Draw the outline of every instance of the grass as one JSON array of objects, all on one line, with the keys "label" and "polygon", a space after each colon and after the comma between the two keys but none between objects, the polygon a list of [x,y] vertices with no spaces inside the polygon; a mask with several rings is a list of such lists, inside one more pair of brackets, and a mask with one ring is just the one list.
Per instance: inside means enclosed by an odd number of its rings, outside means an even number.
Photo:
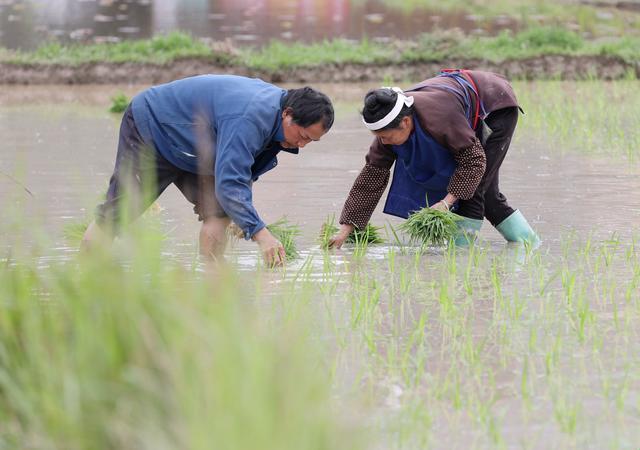
[{"label": "grass", "polygon": [[129,106],[130,100],[124,93],[121,92],[114,95],[111,99],[112,103],[109,109],[109,112],[114,113],[123,113],[127,108]]},{"label": "grass", "polygon": [[579,34],[561,27],[545,26],[533,26],[516,33],[506,31],[496,37],[471,37],[453,32],[442,32],[417,36],[413,41],[382,44],[365,39],[357,42],[340,39],[328,40],[311,44],[272,42],[261,48],[214,49],[184,33],[175,33],[146,40],[107,44],[76,45],[66,46],[55,43],[47,44],[32,52],[22,52],[0,51],[0,62],[19,64],[56,64],[77,65],[87,63],[105,62],[120,63],[127,62],[165,64],[184,58],[201,58],[215,63],[271,72],[292,68],[315,67],[346,63],[368,65],[378,65],[423,62],[442,61],[453,58],[468,59],[479,59],[496,62],[525,59],[545,55],[588,56],[607,56],[616,57],[632,64],[640,59],[640,37],[634,36],[588,41]]},{"label": "grass", "polygon": [[222,53],[216,53],[207,45],[185,33],[179,32],[173,32],[166,35],[159,36],[146,40],[125,41],[116,43],[104,43],[84,45],[63,45],[59,43],[48,43],[31,52],[0,52],[3,61],[12,63],[27,64],[34,63],[76,65],[87,63],[105,62],[116,63],[134,62],[139,63],[167,64],[178,59],[189,58],[206,58],[213,62],[224,63],[229,61],[229,55]]},{"label": "grass", "polygon": [[406,221],[400,225],[400,230],[408,234],[411,240],[426,246],[445,246],[450,240],[454,238],[458,230],[456,222],[459,220],[457,215],[448,211],[441,211],[427,207],[411,214]]}]

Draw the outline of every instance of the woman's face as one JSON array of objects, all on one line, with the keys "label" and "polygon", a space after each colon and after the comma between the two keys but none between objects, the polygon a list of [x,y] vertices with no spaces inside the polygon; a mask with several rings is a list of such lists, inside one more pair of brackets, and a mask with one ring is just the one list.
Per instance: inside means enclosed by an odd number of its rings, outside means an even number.
[{"label": "woman's face", "polygon": [[401,145],[405,143],[413,130],[413,121],[411,116],[404,116],[398,127],[379,131],[374,131],[373,134],[379,138],[383,145]]}]

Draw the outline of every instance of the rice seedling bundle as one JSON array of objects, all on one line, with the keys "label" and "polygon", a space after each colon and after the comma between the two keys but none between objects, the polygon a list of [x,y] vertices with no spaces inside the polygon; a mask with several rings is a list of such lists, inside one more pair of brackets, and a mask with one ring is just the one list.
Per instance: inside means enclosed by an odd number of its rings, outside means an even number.
[{"label": "rice seedling bundle", "polygon": [[[360,245],[377,244],[385,242],[380,233],[381,227],[375,226],[371,224],[367,224],[367,226],[362,230],[355,229],[350,233],[345,242]],[[319,237],[319,241],[322,248],[327,248],[331,237],[339,231],[339,227],[335,223],[335,218],[332,216],[322,225]]]},{"label": "rice seedling bundle", "polygon": [[277,221],[267,226],[267,228],[282,244],[285,250],[286,259],[291,260],[298,257],[298,253],[295,242],[295,238],[300,235],[300,226],[289,223],[287,219],[283,217]]},{"label": "rice seedling bundle", "polygon": [[374,244],[383,243],[384,241],[380,234],[382,227],[374,226],[369,223],[363,230],[355,229],[349,235],[345,241],[349,243],[362,244]]},{"label": "rice seedling bundle", "polygon": [[427,207],[411,214],[405,222],[400,225],[400,229],[404,232],[409,235],[412,241],[431,246],[444,246],[454,237],[457,231],[457,222],[460,217],[449,211],[442,211]]}]

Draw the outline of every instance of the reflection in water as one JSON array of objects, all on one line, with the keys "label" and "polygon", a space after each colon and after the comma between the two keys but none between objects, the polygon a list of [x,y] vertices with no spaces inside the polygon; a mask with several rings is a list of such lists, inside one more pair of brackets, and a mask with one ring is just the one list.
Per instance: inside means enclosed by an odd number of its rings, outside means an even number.
[{"label": "reflection in water", "polygon": [[192,1],[158,0],[0,0],[0,45],[9,48],[32,49],[42,42],[56,39],[65,42],[111,42],[126,39],[144,38],[174,30],[185,30],[198,37],[206,37],[216,40],[230,39],[237,44],[262,44],[272,39],[311,41],[341,37],[355,40],[365,37],[384,40],[390,37],[409,38],[421,33],[442,29],[458,28],[466,32],[494,34],[500,30],[518,26],[514,21],[504,17],[498,17],[489,21],[460,11],[441,14],[429,10],[416,8],[412,11],[392,9],[380,1],[366,0],[200,0]]}]

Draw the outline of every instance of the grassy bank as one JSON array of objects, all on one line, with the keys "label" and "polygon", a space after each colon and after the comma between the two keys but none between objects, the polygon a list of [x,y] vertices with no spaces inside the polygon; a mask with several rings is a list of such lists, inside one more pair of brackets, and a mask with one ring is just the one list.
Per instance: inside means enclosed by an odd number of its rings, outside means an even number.
[{"label": "grassy bank", "polygon": [[190,58],[203,59],[219,65],[235,66],[257,70],[270,70],[301,67],[319,67],[329,64],[391,64],[440,61],[451,59],[479,59],[495,62],[523,59],[547,55],[586,56],[611,56],[632,63],[640,62],[640,37],[624,37],[606,40],[592,41],[586,40],[578,34],[562,28],[533,27],[516,34],[505,32],[495,37],[472,37],[450,32],[438,34],[425,34],[410,42],[397,42],[386,44],[365,40],[354,42],[339,39],[312,44],[286,43],[275,41],[260,49],[211,46],[182,33],[175,33],[141,41],[129,41],[111,44],[71,45],[47,44],[32,52],[14,52],[0,49],[0,62],[14,64],[60,64],[72,66],[88,63],[110,62],[115,63],[131,62],[135,63],[168,64],[179,59]]}]

